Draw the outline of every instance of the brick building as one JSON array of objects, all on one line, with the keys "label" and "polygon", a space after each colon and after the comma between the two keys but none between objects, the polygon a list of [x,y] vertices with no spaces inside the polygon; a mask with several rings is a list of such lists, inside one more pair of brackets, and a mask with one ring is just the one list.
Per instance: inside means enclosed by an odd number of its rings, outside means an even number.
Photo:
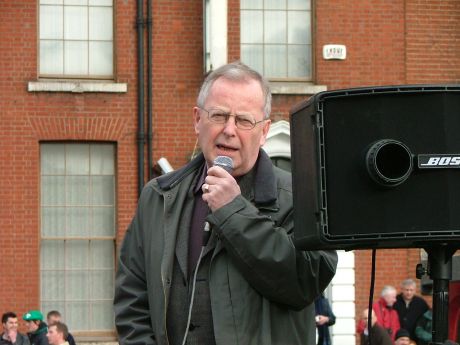
[{"label": "brick building", "polygon": [[[200,84],[207,69],[238,58],[258,69],[270,79],[273,89],[272,129],[267,149],[274,158],[289,158],[289,139],[288,112],[292,106],[319,91],[348,87],[427,83],[460,83],[460,2],[456,0],[370,0],[366,1],[324,0],[251,1],[247,0],[153,0],[149,1],[107,0],[6,0],[0,2],[0,160],[2,176],[0,184],[1,271],[0,278],[0,312],[14,309],[19,315],[29,309],[60,310],[74,335],[81,341],[113,341],[115,337],[111,307],[116,252],[135,209],[139,188],[158,171],[157,160],[165,156],[174,168],[183,165],[197,149],[192,124],[192,110]],[[329,291],[338,320],[333,332],[335,344],[354,344],[355,315],[364,308],[368,298],[370,251],[342,253],[340,270]],[[398,285],[405,277],[415,277],[415,266],[420,260],[420,249],[380,250],[377,256],[376,295],[384,284]],[[345,60],[322,58],[325,44],[340,44],[346,47]]]}]

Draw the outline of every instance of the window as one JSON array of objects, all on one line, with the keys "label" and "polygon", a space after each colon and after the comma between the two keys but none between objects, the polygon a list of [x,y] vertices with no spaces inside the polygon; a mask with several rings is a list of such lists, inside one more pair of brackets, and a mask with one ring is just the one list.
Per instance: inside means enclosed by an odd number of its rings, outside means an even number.
[{"label": "window", "polygon": [[311,80],[312,75],[311,0],[240,0],[241,18],[241,60],[255,69],[268,78],[273,80],[280,79],[291,79],[303,81]]},{"label": "window", "polygon": [[113,77],[113,0],[40,0],[39,11],[39,46],[39,66],[41,77],[91,78],[98,78],[105,79]]},{"label": "window", "polygon": [[71,330],[76,333],[85,331],[85,335],[91,332],[113,332],[114,328],[112,305],[114,285],[115,263],[115,205],[114,146],[110,144],[73,144],[45,143],[40,146],[41,162],[41,243],[40,262],[41,284],[41,308],[44,313],[54,309],[59,310]]}]

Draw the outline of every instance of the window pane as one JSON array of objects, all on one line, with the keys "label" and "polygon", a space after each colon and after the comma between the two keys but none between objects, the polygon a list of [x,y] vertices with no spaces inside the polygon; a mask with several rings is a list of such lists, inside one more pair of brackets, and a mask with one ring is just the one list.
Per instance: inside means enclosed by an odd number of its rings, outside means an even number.
[{"label": "window pane", "polygon": [[58,6],[42,5],[40,8],[40,39],[63,39],[63,14],[62,7]]},{"label": "window pane", "polygon": [[77,205],[75,206],[88,205],[89,203],[89,177],[79,176],[67,176],[67,183],[66,204],[69,205]]},{"label": "window pane", "polygon": [[89,73],[93,75],[109,76],[113,75],[113,47],[112,42],[89,42]]},{"label": "window pane", "polygon": [[278,78],[287,77],[286,45],[272,45],[270,46],[266,46],[265,51],[264,57],[265,61],[265,75],[269,77]]},{"label": "window pane", "polygon": [[64,0],[64,4],[67,5],[87,5],[88,3],[88,1],[86,0]]},{"label": "window pane", "polygon": [[243,9],[262,9],[263,7],[263,0],[241,0],[240,3],[240,8]]},{"label": "window pane", "polygon": [[66,218],[65,220],[66,212],[66,207],[42,207],[41,212],[41,233],[43,237],[61,237],[65,235],[66,224]]},{"label": "window pane", "polygon": [[311,54],[311,45],[293,45],[288,47],[288,62],[289,70],[288,77],[304,77],[311,78],[311,62],[310,58]]},{"label": "window pane", "polygon": [[92,227],[90,231],[90,236],[94,237],[98,237],[105,236],[110,237],[115,235],[115,220],[114,207],[94,207],[93,210],[93,223]]},{"label": "window pane", "polygon": [[65,170],[65,153],[63,145],[47,144],[43,144],[40,146],[41,162],[41,174],[52,174],[54,175],[59,174],[64,174]]},{"label": "window pane", "polygon": [[92,205],[114,205],[114,181],[113,176],[92,176],[91,180],[92,182]]},{"label": "window pane", "polygon": [[265,9],[286,9],[286,0],[265,0]]},{"label": "window pane", "polygon": [[66,232],[66,236],[71,237],[89,237],[89,226],[90,212],[90,208],[86,207],[70,207],[67,209],[68,227]]},{"label": "window pane", "polygon": [[310,21],[310,12],[302,12],[299,11],[295,12],[288,12],[288,43],[301,44],[307,44],[311,43],[311,37],[310,32],[311,34]]},{"label": "window pane", "polygon": [[88,40],[88,17],[87,13],[88,9],[87,7],[77,6],[64,6],[64,18],[65,26],[64,35],[64,39],[69,40]]},{"label": "window pane", "polygon": [[90,173],[93,175],[114,175],[114,146],[109,144],[92,144],[90,150],[90,155],[91,159],[90,164]]},{"label": "window pane", "polygon": [[89,7],[89,40],[102,40],[111,41],[113,38],[113,31],[112,26],[113,18],[112,7]]},{"label": "window pane", "polygon": [[66,145],[66,173],[74,175],[89,175],[89,144],[73,144],[71,145]]},{"label": "window pane", "polygon": [[63,41],[46,41],[40,40],[40,72],[43,74],[63,74]]},{"label": "window pane", "polygon": [[264,43],[286,43],[287,41],[286,12],[282,11],[265,11],[265,22]]},{"label": "window pane", "polygon": [[[89,240],[67,240],[65,247],[65,268],[74,271],[78,272],[78,276],[82,274],[81,272],[86,272],[86,270],[89,266],[89,256],[88,258],[89,250]],[[85,271],[76,271],[76,269],[85,269]]]},{"label": "window pane", "polygon": [[95,268],[108,270],[106,269],[114,269],[114,242],[110,240],[91,240],[90,243],[90,255],[91,267]]},{"label": "window pane", "polygon": [[62,176],[42,176],[41,181],[41,201],[42,205],[51,205],[56,206],[65,205],[65,178]]},{"label": "window pane", "polygon": [[113,295],[114,277],[113,270],[96,270],[91,272],[91,283],[92,299],[96,299],[98,300],[105,299],[109,300],[113,299]]},{"label": "window pane", "polygon": [[263,46],[261,45],[242,45],[241,48],[241,58],[245,63],[253,68],[260,73],[263,74]]},{"label": "window pane", "polygon": [[65,64],[64,73],[70,75],[88,75],[88,41],[65,41],[65,53],[64,51],[65,58]]},{"label": "window pane", "polygon": [[64,241],[58,240],[43,240],[41,243],[41,249],[40,247],[41,254],[41,258],[40,262],[42,270],[60,270],[64,269]]},{"label": "window pane", "polygon": [[263,11],[243,11],[241,14],[241,44],[254,43],[263,43]]},{"label": "window pane", "polygon": [[288,5],[288,9],[293,10],[310,10],[311,6],[311,0],[287,0]]},{"label": "window pane", "polygon": [[[66,313],[66,319],[70,329],[73,331],[88,330],[90,326],[89,323],[89,302],[67,302],[65,307]],[[113,315],[113,310],[112,313]]]},{"label": "window pane", "polygon": [[111,0],[89,0],[89,5],[92,6],[113,6],[113,1]]},{"label": "window pane", "polygon": [[92,308],[91,309],[91,320],[94,320],[91,324],[91,329],[93,330],[110,329],[114,328],[114,324],[113,303],[112,301],[96,301],[91,304]]},{"label": "window pane", "polygon": [[[41,299],[46,300],[51,300],[58,299],[63,300],[66,291],[65,278],[63,271],[42,271],[41,278]],[[56,260],[60,260],[60,258],[56,258]]]},{"label": "window pane", "polygon": [[66,285],[65,298],[70,301],[73,300],[84,301],[89,299],[88,278],[88,270],[66,270],[65,274],[66,278]]}]

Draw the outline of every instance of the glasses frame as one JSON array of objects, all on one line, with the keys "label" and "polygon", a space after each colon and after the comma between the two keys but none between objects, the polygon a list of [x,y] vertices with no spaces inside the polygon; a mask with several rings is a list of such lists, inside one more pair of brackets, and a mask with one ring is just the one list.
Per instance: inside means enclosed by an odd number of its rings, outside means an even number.
[{"label": "glasses frame", "polygon": [[[216,122],[212,120],[211,121],[210,112],[213,109],[209,110],[206,109],[199,106],[197,106],[197,108],[207,113],[208,120],[212,123],[214,124],[218,124],[225,125],[228,121],[230,117],[234,117],[235,119],[235,125],[238,129],[243,130],[248,130],[246,131],[252,130],[259,124],[263,122],[269,120],[267,119],[263,119],[259,121],[256,121],[252,122],[252,127],[250,128],[242,128],[238,126],[238,116],[242,116],[241,115],[229,113],[230,112],[225,112],[222,110],[222,113],[226,115],[227,117],[226,121],[222,123]],[[216,110],[220,110],[222,109],[215,109]]]}]

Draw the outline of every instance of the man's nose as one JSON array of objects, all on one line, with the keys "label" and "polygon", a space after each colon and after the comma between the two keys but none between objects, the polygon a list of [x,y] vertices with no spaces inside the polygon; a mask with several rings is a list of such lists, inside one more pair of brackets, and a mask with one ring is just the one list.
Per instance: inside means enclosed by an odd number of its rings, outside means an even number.
[{"label": "man's nose", "polygon": [[236,130],[236,120],[235,116],[229,116],[227,120],[224,125],[224,130],[223,128],[224,133],[229,134],[234,134]]}]

